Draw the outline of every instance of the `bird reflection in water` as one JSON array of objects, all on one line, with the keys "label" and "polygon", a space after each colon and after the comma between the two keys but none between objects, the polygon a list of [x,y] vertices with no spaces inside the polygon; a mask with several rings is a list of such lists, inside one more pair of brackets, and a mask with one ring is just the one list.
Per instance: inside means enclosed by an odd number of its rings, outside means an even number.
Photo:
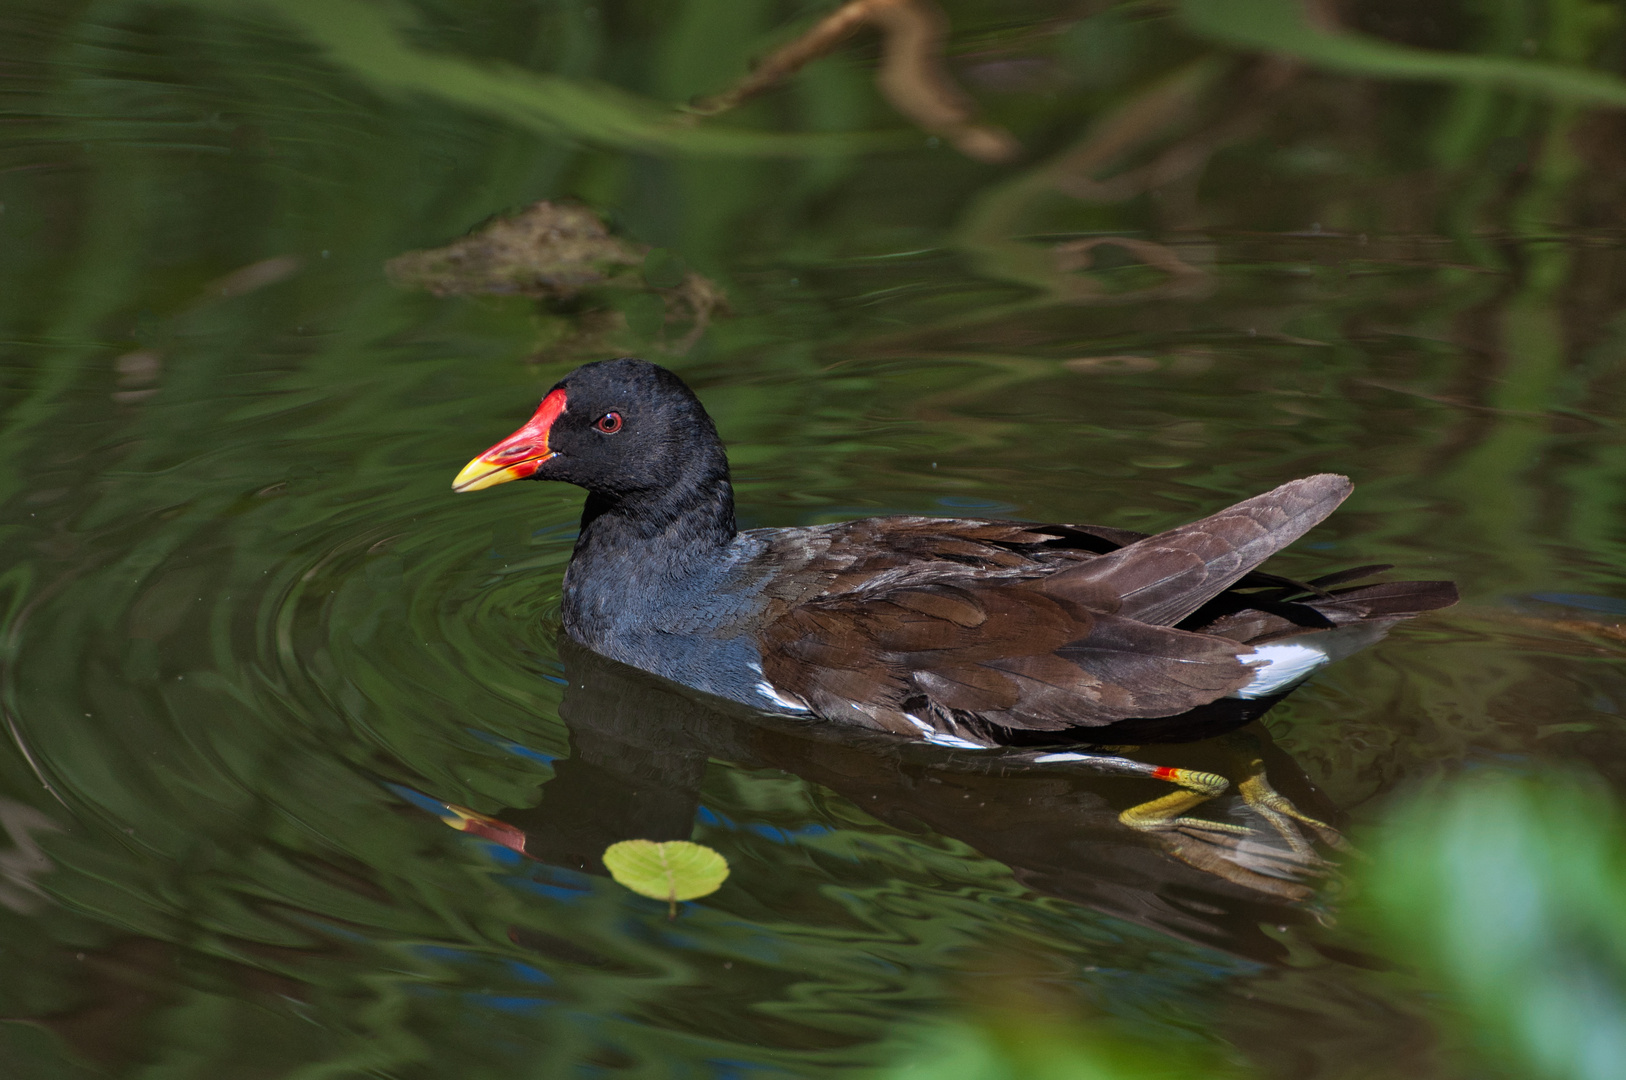
[{"label": "bird reflection in water", "polygon": [[[601,855],[609,845],[625,839],[688,840],[693,832],[708,760],[716,757],[747,768],[777,768],[827,788],[886,824],[914,834],[928,828],[1007,866],[1023,886],[1192,941],[1261,961],[1282,960],[1287,950],[1260,925],[1303,923],[1316,917],[1305,901],[1332,868],[1293,822],[1241,793],[1212,799],[1204,809],[1210,820],[1187,816],[1153,830],[1126,825],[1124,812],[1146,803],[1155,780],[1094,773],[1072,761],[1039,761],[1057,750],[956,751],[889,739],[882,734],[769,717],[701,695],[592,653],[562,638],[559,643],[569,684],[559,711],[570,733],[571,757],[557,762],[536,806],[465,820],[462,825],[545,863],[604,875]],[[1180,768],[1246,775],[1261,785],[1266,770],[1294,804],[1323,819],[1334,812],[1293,760],[1273,745],[1261,725],[1252,724],[1228,736],[1175,746],[1139,748],[1137,756]],[[1331,828],[1304,826],[1317,840],[1336,841]]]}]

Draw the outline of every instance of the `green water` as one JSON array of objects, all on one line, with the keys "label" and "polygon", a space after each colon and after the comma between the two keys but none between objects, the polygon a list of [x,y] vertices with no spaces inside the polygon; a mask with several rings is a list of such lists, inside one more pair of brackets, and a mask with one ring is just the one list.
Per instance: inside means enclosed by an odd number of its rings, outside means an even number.
[{"label": "green water", "polygon": [[[821,1076],[890,1061],[917,1025],[1019,984],[1156,1044],[1212,1043],[1270,1077],[1464,1076],[1435,1005],[1343,918],[1336,872],[1302,902],[1237,884],[1116,825],[1117,812],[1166,788],[1055,773],[998,776],[715,711],[566,647],[555,614],[581,493],[525,483],[454,497],[456,469],[523,420],[552,381],[601,347],[582,336],[596,300],[543,306],[521,296],[438,297],[391,286],[382,264],[539,198],[574,197],[727,292],[731,306],[685,351],[652,292],[616,294],[614,344],[675,367],[698,389],[731,449],[743,525],[794,525],[884,513],[1000,515],[1156,530],[1309,472],[1348,472],[1357,494],[1278,565],[1292,575],[1372,562],[1460,583],[1465,602],[1324,673],[1256,729],[1274,783],[1304,807],[1360,832],[1396,793],[1487,763],[1580,762],[1626,788],[1623,543],[1626,266],[1618,117],[1472,86],[1375,84],[1219,51],[1145,7],[951,2],[953,74],[1027,149],[1009,165],[978,164],[906,125],[872,89],[873,39],[862,38],[743,111],[658,144],[615,133],[611,85],[666,105],[718,90],[820,10],[763,2],[241,6],[11,0],[0,13],[0,595],[5,734],[0,755],[0,1074],[19,1078]],[[1611,66],[1619,29],[1557,0],[1409,17],[1396,5],[1355,5],[1366,29],[1422,45]],[[1056,194],[1043,168],[1112,110],[1174,85],[1194,95],[1098,173],[1104,180],[1184,146],[1195,164],[1113,202]],[[593,91],[565,121],[531,122],[442,71],[337,48],[394,26],[412,47],[559,75]],[[626,837],[699,839],[728,857],[730,881],[676,918],[604,877],[596,854]],[[425,806],[463,805],[526,829],[533,860],[447,828]],[[1081,269],[1059,269],[1053,246],[1104,235],[1159,242],[1159,254],[1102,246]],[[784,141],[703,143],[694,132],[781,132]],[[1160,748],[1157,760],[1202,767],[1219,749]],[[329,40],[291,20],[321,10]]]}]

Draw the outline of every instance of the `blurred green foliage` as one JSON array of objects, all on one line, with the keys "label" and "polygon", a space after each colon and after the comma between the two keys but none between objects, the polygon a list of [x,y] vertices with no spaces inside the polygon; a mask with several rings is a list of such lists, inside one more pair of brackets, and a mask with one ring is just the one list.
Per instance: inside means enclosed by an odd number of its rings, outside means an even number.
[{"label": "blurred green foliage", "polygon": [[900,1064],[875,1074],[885,1080],[1200,1080],[1239,1080],[1249,1074],[1232,1063],[1187,1045],[1159,1045],[1112,1034],[1090,1025],[1068,1025],[1056,1019],[1011,1014],[969,1023],[925,1029],[917,1037],[922,1046]]},{"label": "blurred green foliage", "polygon": [[[1294,0],[1180,0],[1178,7],[1183,23],[1197,34],[1225,44],[1270,51],[1334,71],[1381,78],[1430,80],[1493,86],[1540,95],[1557,101],[1626,107],[1626,79],[1575,65],[1577,58],[1558,48],[1557,63],[1493,54],[1458,53],[1409,47],[1332,27],[1325,12]],[[1585,41],[1619,30],[1620,7],[1605,0],[1554,0],[1545,13],[1555,33]]]},{"label": "blurred green foliage", "polygon": [[1488,772],[1399,807],[1375,835],[1371,865],[1362,869],[1371,911],[1397,960],[1422,971],[1457,1003],[1490,1061],[1515,1063],[1507,1072],[1547,1080],[1608,1080],[1621,1075],[1626,1052],[1626,813],[1597,779],[1580,774],[1527,776]]}]

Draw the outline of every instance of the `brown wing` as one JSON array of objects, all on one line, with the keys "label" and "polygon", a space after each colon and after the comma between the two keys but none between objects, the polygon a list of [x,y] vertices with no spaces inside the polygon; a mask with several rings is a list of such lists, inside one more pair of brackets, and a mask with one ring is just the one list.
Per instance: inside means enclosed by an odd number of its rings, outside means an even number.
[{"label": "brown wing", "polygon": [[785,608],[815,599],[853,593],[869,596],[912,582],[931,582],[945,576],[1032,576],[1074,566],[1143,538],[1144,534],[1105,528],[975,519],[950,519],[900,516],[864,519],[808,528],[763,530],[758,534],[774,546],[770,557],[762,560],[765,593],[772,599],[774,617]]},{"label": "brown wing", "polygon": [[1040,581],[971,577],[963,574],[938,581],[820,599],[790,609],[765,628],[764,675],[774,687],[802,698],[816,713],[833,718],[848,717],[903,734],[947,733],[973,738],[983,724],[1038,730],[1102,725],[1127,717],[1173,715],[1243,687],[1253,673],[1236,658],[1245,648],[1234,641],[1139,623],[1111,614],[1111,598],[1103,595],[1094,606],[1046,595]]},{"label": "brown wing", "polygon": [[1176,715],[1242,688],[1254,674],[1238,656],[1250,651],[1236,640],[1171,627],[1326,516],[1349,492],[1347,479],[1320,475],[1294,482],[1178,529],[1151,537],[1086,527],[924,519],[877,519],[803,533],[795,591],[779,595],[763,626],[764,677],[781,692],[796,695],[821,716],[850,719],[902,734],[955,737],[991,745],[999,741],[988,726],[1034,730],[1097,727],[1127,718]]}]

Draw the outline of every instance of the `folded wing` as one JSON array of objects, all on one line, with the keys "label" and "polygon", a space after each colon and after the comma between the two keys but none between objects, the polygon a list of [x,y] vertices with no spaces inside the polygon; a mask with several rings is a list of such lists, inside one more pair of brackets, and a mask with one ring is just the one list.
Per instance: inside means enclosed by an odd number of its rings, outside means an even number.
[{"label": "folded wing", "polygon": [[[1254,611],[1231,586],[1283,581],[1249,572],[1330,514],[1351,491],[1347,478],[1329,474],[1300,479],[1182,527],[1149,537],[1123,532],[1093,552],[1070,546],[1065,558],[1036,559],[1028,545],[1055,544],[1052,532],[1076,527],[1034,526],[1019,535],[1011,524],[896,519],[900,545],[911,549],[906,574],[879,564],[845,569],[830,590],[778,610],[764,628],[764,675],[779,692],[797,696],[820,715],[858,720],[903,734],[996,743],[988,727],[1045,731],[1106,725],[1126,718],[1175,716],[1242,689],[1252,678],[1249,641],[1369,619],[1395,619],[1450,602],[1448,586],[1420,582],[1370,586],[1333,595],[1313,585],[1314,602],[1273,605],[1290,616]],[[1174,627],[1224,593],[1231,610],[1208,625]],[[997,546],[1000,559],[967,558],[973,546]],[[945,531],[963,523],[964,537]]]}]

